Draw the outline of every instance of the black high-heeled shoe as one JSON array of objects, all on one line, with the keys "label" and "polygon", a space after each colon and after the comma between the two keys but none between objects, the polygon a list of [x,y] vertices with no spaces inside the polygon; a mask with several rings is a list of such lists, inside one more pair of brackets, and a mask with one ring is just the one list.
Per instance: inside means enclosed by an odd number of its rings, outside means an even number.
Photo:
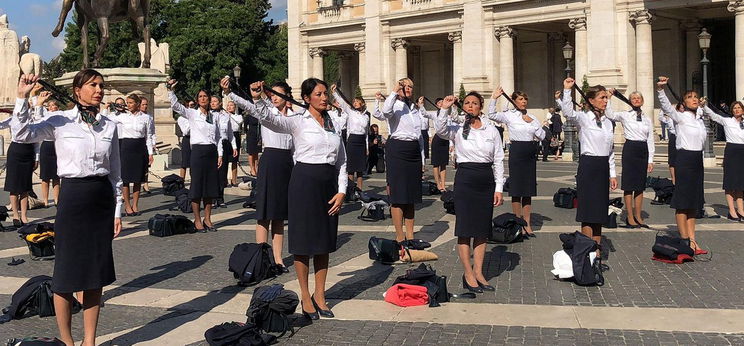
[{"label": "black high-heeled shoe", "polygon": [[727,219],[733,221],[741,221],[741,217],[737,215],[736,217],[732,216],[730,213],[727,215]]},{"label": "black high-heeled shoe", "polygon": [[314,295],[311,296],[311,301],[313,304],[316,310],[320,315],[321,316],[325,318],[334,318],[335,316],[331,310],[330,309],[326,310],[321,309],[317,303],[314,299]]},{"label": "black high-heeled shoe", "polygon": [[24,225],[24,224],[21,220],[17,219],[13,219],[13,226],[17,228],[18,227],[20,227]]},{"label": "black high-heeled shoe", "polygon": [[303,316],[308,319],[311,320],[319,320],[319,315],[317,311],[312,313],[304,311],[304,308],[302,311]]},{"label": "black high-heeled shoe", "polygon": [[480,287],[473,287],[468,284],[466,280],[464,275],[463,274],[462,279],[463,289],[466,289],[471,292],[478,293],[483,293],[483,289]]},{"label": "black high-heeled shoe", "polygon": [[495,291],[495,287],[489,284],[484,284],[479,281],[476,280],[478,284],[479,288],[480,288],[484,291]]},{"label": "black high-heeled shoe", "polygon": [[633,225],[628,222],[628,219],[625,219],[625,224],[627,225],[623,226],[626,228],[633,229],[641,228],[641,224],[640,226],[639,224]]}]

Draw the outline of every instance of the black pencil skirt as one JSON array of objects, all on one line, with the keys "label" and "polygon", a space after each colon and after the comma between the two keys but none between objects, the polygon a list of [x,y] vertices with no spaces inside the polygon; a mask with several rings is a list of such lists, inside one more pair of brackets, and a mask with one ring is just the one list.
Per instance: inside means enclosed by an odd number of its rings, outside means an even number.
[{"label": "black pencil skirt", "polygon": [[242,147],[242,142],[241,133],[239,132],[233,132],[233,135],[235,139],[236,146],[235,150],[237,150],[239,156],[233,157],[231,152],[229,162],[232,163],[238,163],[239,161],[241,151]]},{"label": "black pencil skirt", "polygon": [[578,205],[575,221],[585,223],[604,224],[608,218],[609,192],[610,187],[609,156],[596,156],[580,155],[577,177],[577,193]]},{"label": "black pencil skirt", "polygon": [[744,191],[744,144],[727,143],[724,151],[723,168],[724,171],[723,176],[723,189],[727,191]]},{"label": "black pencil skirt", "polygon": [[537,195],[536,165],[537,143],[532,141],[512,141],[509,150],[509,195],[513,197],[531,197]]},{"label": "black pencil skirt", "polygon": [[115,203],[114,193],[108,176],[93,176],[84,178],[65,178],[61,180],[59,200],[55,221],[55,258],[52,290],[57,293],[68,293],[101,288],[112,283],[116,280],[112,249],[112,243],[114,231]]},{"label": "black pencil skirt", "polygon": [[336,251],[337,247],[338,221],[338,215],[329,216],[328,211],[330,207],[328,203],[338,191],[337,181],[338,173],[333,165],[325,164],[309,164],[298,162],[293,168],[289,185],[288,200],[289,211],[288,216],[288,249],[290,254],[311,256],[331,253]]},{"label": "black pencil skirt", "polygon": [[11,142],[6,157],[6,169],[5,176],[4,191],[14,194],[20,194],[32,191],[32,175],[34,170],[35,160],[35,153],[34,144],[30,143],[25,144],[21,143]]},{"label": "black pencil skirt", "polygon": [[261,161],[258,172],[258,178],[256,184],[256,211],[255,216],[256,220],[287,220],[288,216],[288,193],[290,180],[294,163],[290,150],[267,147],[262,154]]},{"label": "black pencil skirt", "polygon": [[391,204],[413,204],[422,202],[421,179],[422,171],[421,173],[422,165],[419,141],[404,141],[391,138],[387,142],[385,149],[385,154],[387,169],[386,179],[390,189],[390,194],[389,199]]},{"label": "black pencil skirt", "polygon": [[668,163],[669,167],[676,167],[676,159],[677,155],[676,142],[676,135],[671,133],[669,133],[668,150]]},{"label": "black pencil skirt", "polygon": [[182,137],[181,148],[181,168],[188,168],[192,165],[190,163],[191,161],[191,152],[190,137],[191,136],[187,135]]},{"label": "black pencil skirt", "polygon": [[638,141],[626,140],[623,146],[622,157],[622,168],[621,187],[623,191],[643,191],[646,187],[646,182],[648,162],[648,149],[647,142],[643,141]]},{"label": "black pencil skirt", "polygon": [[348,136],[346,147],[347,167],[347,172],[350,174],[366,172],[367,160],[367,144],[365,135],[352,134]]},{"label": "black pencil skirt", "polygon": [[217,165],[218,161],[217,146],[212,144],[199,144],[192,145],[190,174],[191,178],[190,193],[189,195],[191,199],[209,199],[218,197],[221,189],[218,169]]},{"label": "black pencil skirt", "polygon": [[222,152],[223,164],[219,167],[220,187],[220,192],[221,190],[220,196],[222,195],[222,191],[228,184],[228,180],[229,164],[233,158],[233,149],[230,141],[224,140],[222,141],[223,153]]},{"label": "black pencil skirt", "polygon": [[146,143],[147,139],[145,138],[122,138],[120,142],[121,177],[124,184],[140,183],[146,181],[145,176],[147,174],[148,166],[148,155]]},{"label": "black pencil skirt", "polygon": [[679,210],[699,210],[703,208],[704,202],[704,191],[703,184],[704,176],[702,151],[691,151],[678,148],[677,152],[675,176],[675,188],[670,207]]},{"label": "black pencil skirt", "polygon": [[430,139],[429,135],[428,130],[421,130],[421,135],[423,139],[424,147],[424,156],[425,160],[430,158],[430,148],[429,139]]},{"label": "black pencil skirt", "polygon": [[450,141],[435,135],[432,140],[431,147],[431,165],[435,167],[446,167],[449,163],[449,149]]},{"label": "black pencil skirt", "polygon": [[454,183],[456,221],[455,226],[455,236],[460,237],[487,238],[492,230],[493,204],[495,186],[492,163],[458,163]]},{"label": "black pencil skirt", "polygon": [[56,153],[55,142],[51,141],[43,141],[40,148],[40,158],[39,160],[40,177],[42,181],[46,181],[59,179],[57,171],[57,158]]},{"label": "black pencil skirt", "polygon": [[259,145],[259,131],[260,125],[256,124],[257,125],[249,125],[246,135],[246,153],[254,155],[260,153],[261,149]]}]

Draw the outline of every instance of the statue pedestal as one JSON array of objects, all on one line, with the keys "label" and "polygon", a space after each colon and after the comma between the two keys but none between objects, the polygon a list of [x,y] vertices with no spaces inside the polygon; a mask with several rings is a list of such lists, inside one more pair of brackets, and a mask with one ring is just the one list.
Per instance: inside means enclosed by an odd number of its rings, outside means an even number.
[{"label": "statue pedestal", "polygon": [[[148,112],[154,115],[157,141],[177,147],[178,139],[175,133],[176,122],[173,118],[170,106],[164,86],[167,76],[155,69],[135,68],[110,68],[108,69],[95,69],[104,76],[105,95],[103,101],[112,101],[119,97],[124,98],[128,95],[133,93],[148,99],[150,106]],[[73,79],[77,72],[70,72],[55,80],[56,85],[67,88],[71,88]]]}]

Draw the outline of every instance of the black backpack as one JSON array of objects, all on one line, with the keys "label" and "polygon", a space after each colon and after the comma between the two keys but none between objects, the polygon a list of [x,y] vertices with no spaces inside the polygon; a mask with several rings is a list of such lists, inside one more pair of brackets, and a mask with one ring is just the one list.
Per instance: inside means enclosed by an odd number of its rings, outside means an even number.
[{"label": "black backpack", "polygon": [[399,260],[401,247],[398,241],[380,238],[373,236],[368,241],[369,258],[373,260],[378,261],[384,264],[390,264]]},{"label": "black backpack", "polygon": [[504,213],[493,219],[492,224],[493,226],[488,240],[491,242],[505,244],[514,242],[521,238],[521,232],[523,228],[527,226],[526,221],[512,213]]},{"label": "black backpack", "polygon": [[184,188],[179,190],[174,193],[176,202],[178,209],[183,213],[191,214],[193,211],[191,204],[191,199],[189,196],[189,190]]},{"label": "black backpack", "polygon": [[441,194],[436,184],[436,183],[429,181],[423,180],[422,183],[422,195],[427,196],[429,196]]},{"label": "black backpack", "polygon": [[[20,319],[31,316],[47,317],[56,315],[53,302],[53,293],[51,289],[51,283],[52,277],[43,275],[33,277],[24,283],[12,296],[10,305],[2,310],[3,314],[0,318],[0,324],[15,319]],[[81,305],[74,298],[72,311],[76,313],[81,309]]]},{"label": "black backpack", "polygon": [[571,188],[560,188],[554,195],[553,200],[555,208],[556,207],[570,209],[574,209],[574,199],[576,199],[577,194],[575,189]]},{"label": "black backpack", "polygon": [[278,275],[277,267],[272,254],[271,245],[264,243],[259,244],[255,243],[243,243],[235,246],[229,258],[229,271],[233,273],[234,277],[238,280],[238,284],[242,286],[249,286],[257,284],[263,280],[275,277]]},{"label": "black backpack", "polygon": [[691,257],[695,255],[690,245],[690,240],[664,235],[657,234],[654,245],[652,246],[652,250],[655,255],[672,260],[677,260],[677,257],[681,254],[685,254]]},{"label": "black backpack", "polygon": [[207,342],[210,346],[223,346],[242,345],[259,346],[270,345],[276,343],[276,337],[270,334],[263,334],[259,328],[254,324],[250,323],[228,322],[209,328],[204,335]]},{"label": "black backpack", "polygon": [[418,268],[407,270],[405,274],[396,278],[393,285],[400,283],[406,284],[423,286],[427,288],[427,293],[429,296],[429,307],[438,307],[442,303],[450,301],[450,296],[447,289],[447,277],[437,275],[436,271],[429,265],[422,263]]},{"label": "black backpack", "polygon": [[60,340],[56,338],[34,337],[27,337],[25,338],[12,338],[7,340],[7,346],[65,346],[65,344]]},{"label": "black backpack", "polygon": [[161,179],[163,190],[164,195],[169,196],[175,196],[175,193],[180,190],[185,188],[185,184],[184,179],[179,176],[175,174],[171,174],[166,176]]},{"label": "black backpack", "polygon": [[455,214],[455,208],[454,191],[450,191],[449,190],[442,192],[440,199],[443,202],[446,213],[453,214]]},{"label": "black backpack", "polygon": [[26,239],[26,235],[39,234],[46,232],[54,232],[54,224],[47,222],[42,222],[40,223],[31,223],[23,225],[17,229],[19,236],[27,245],[31,259],[36,261],[43,260],[54,260],[55,256],[55,246],[54,237],[50,237],[36,241],[30,241]]},{"label": "black backpack", "polygon": [[248,309],[246,313],[248,317],[248,321],[254,323],[257,327],[266,332],[272,332],[281,333],[279,337],[283,336],[287,331],[291,332],[290,336],[294,334],[292,325],[288,317],[294,313],[299,303],[298,295],[292,291],[284,289],[283,284],[276,284],[269,286],[263,286],[255,289]]},{"label": "black backpack", "polygon": [[243,208],[250,208],[255,209],[257,205],[255,191],[255,189],[252,189],[248,197],[246,197],[245,201],[243,204]]},{"label": "black backpack", "polygon": [[195,233],[196,231],[193,222],[186,217],[182,215],[157,214],[148,220],[149,235],[160,237],[166,237],[180,234]]},{"label": "black backpack", "polygon": [[671,180],[667,178],[663,178],[655,181],[653,185],[651,186],[655,193],[655,198],[651,203],[656,205],[665,204],[669,204],[673,196],[675,188]]}]

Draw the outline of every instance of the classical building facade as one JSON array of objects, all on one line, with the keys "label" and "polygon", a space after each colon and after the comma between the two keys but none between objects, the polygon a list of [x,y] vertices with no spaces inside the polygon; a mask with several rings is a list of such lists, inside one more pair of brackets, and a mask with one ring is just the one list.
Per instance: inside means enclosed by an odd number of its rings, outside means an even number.
[{"label": "classical building facade", "polygon": [[[289,83],[295,88],[307,77],[323,77],[323,59],[331,51],[337,52],[341,62],[339,72],[342,88],[349,96],[359,84],[365,98],[370,101],[376,91],[389,92],[397,79],[409,75],[416,84],[416,92],[431,98],[458,92],[461,84],[465,90],[476,90],[487,95],[499,84],[507,91],[522,90],[530,94],[530,106],[538,116],[553,103],[553,92],[560,88],[567,73],[580,81],[585,77],[591,85],[600,84],[626,91],[639,90],[651,101],[654,97],[655,76],[668,75],[675,90],[702,89],[702,53],[698,36],[704,28],[712,35],[711,46],[707,54],[709,61],[708,92],[712,99],[730,101],[744,97],[744,0],[421,0],[293,0],[288,2],[289,55]],[[564,58],[564,48],[568,45],[573,53],[570,61]],[[647,114],[654,112],[654,102],[646,102]]]}]

